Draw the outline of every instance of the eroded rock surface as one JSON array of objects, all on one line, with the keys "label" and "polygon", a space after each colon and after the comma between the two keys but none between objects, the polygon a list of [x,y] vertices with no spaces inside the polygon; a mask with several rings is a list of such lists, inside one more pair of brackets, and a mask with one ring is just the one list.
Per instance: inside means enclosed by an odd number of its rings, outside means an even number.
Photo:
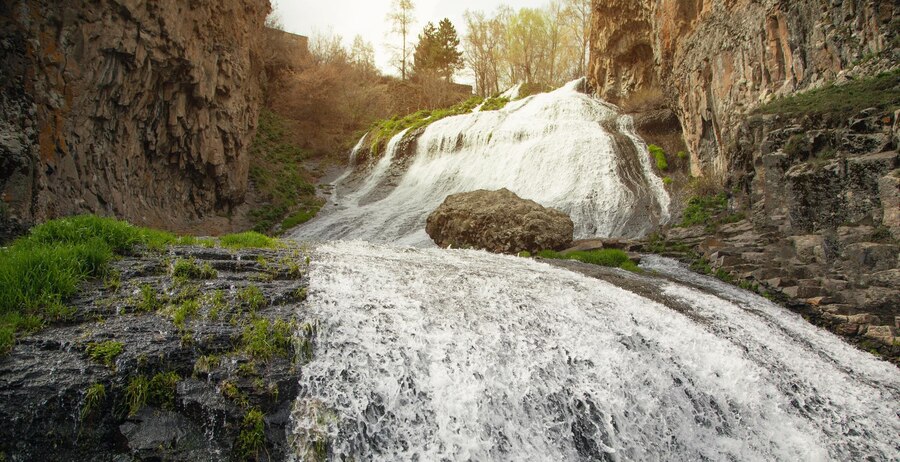
[{"label": "eroded rock surface", "polygon": [[[15,461],[48,460],[73,461],[144,460],[218,461],[231,460],[284,460],[288,453],[289,412],[298,393],[297,371],[309,357],[312,328],[297,317],[308,287],[306,253],[297,247],[274,250],[229,251],[215,248],[177,247],[164,254],[147,253],[115,262],[115,273],[104,282],[95,282],[68,304],[76,310],[65,323],[22,338],[10,353],[0,358],[0,448],[0,459]],[[216,272],[201,279],[174,279],[173,266],[179,261],[193,261],[201,268],[207,265]],[[105,342],[121,342],[122,352],[107,362],[90,357],[89,346]],[[246,418],[254,409],[262,413],[263,433],[254,435],[258,445],[248,445]],[[278,347],[268,353],[250,345],[251,336]],[[164,374],[176,374],[169,387],[154,385]],[[273,334],[275,325],[287,330],[288,345]],[[92,402],[89,390],[102,385],[104,394]],[[136,392],[140,377],[150,383],[140,396]],[[268,335],[258,336],[260,325],[268,327]],[[178,310],[184,310],[184,320],[177,321]]]},{"label": "eroded rock surface", "polygon": [[746,114],[760,103],[777,96],[819,86],[844,77],[859,63],[867,59],[866,72],[871,74],[897,64],[897,49],[881,63],[868,59],[896,45],[898,9],[895,2],[864,0],[831,1],[827,0],[595,0],[591,44],[590,82],[600,96],[614,102],[622,101],[637,92],[659,89],[669,96],[668,104],[678,112],[692,156],[694,174],[724,175],[729,169],[729,149]]},{"label": "eroded rock surface", "polygon": [[547,249],[562,250],[573,241],[574,225],[570,217],[558,210],[546,208],[533,201],[523,199],[506,189],[494,191],[481,190],[449,196],[427,219],[426,231],[439,247],[476,248],[498,253],[517,253],[523,251],[534,252]]},{"label": "eroded rock surface", "polygon": [[113,215],[141,224],[172,229],[182,228],[191,220],[226,211],[243,200],[248,180],[248,149],[256,127],[260,97],[261,66],[255,52],[269,6],[268,0],[129,1],[111,0],[64,2],[41,0],[16,0],[0,4],[0,169],[0,192],[10,219],[29,224],[64,215],[87,212]]}]

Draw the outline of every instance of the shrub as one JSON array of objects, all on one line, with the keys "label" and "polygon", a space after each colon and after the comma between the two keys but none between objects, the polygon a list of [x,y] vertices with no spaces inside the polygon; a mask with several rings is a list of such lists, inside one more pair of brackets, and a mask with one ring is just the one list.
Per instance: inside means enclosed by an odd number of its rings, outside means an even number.
[{"label": "shrub", "polygon": [[110,340],[112,341],[108,341],[99,343],[89,343],[86,348],[86,353],[91,360],[101,363],[109,367],[114,367],[115,359],[124,351],[124,343]]},{"label": "shrub", "polygon": [[277,240],[256,232],[243,232],[245,233],[231,234],[224,236],[220,239],[222,246],[231,249],[256,248],[273,248],[277,247]]},{"label": "shrub", "polygon": [[654,157],[656,164],[657,169],[661,171],[667,170],[668,166],[666,155],[663,149],[656,145],[652,144],[648,146],[649,153]]}]

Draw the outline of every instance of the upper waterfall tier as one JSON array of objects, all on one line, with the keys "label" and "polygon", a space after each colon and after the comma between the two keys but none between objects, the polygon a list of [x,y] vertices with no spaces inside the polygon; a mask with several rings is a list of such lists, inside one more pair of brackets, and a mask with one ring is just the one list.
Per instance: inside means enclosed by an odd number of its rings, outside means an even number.
[{"label": "upper waterfall tier", "polygon": [[[407,132],[396,135],[387,146],[385,154],[373,164],[345,175],[337,182],[331,211],[295,232],[294,237],[326,239],[363,239],[375,242],[397,242],[418,245],[431,245],[423,227],[427,217],[448,195],[482,189],[507,188],[522,197],[569,213],[575,223],[575,237],[636,237],[644,235],[669,217],[669,200],[660,178],[653,173],[644,143],[634,134],[630,117],[619,114],[616,108],[579,91],[584,81],[575,81],[555,91],[512,102],[501,110],[475,112],[440,120],[430,125],[408,147],[403,139]],[[368,140],[362,139],[352,155],[366,146]]]}]

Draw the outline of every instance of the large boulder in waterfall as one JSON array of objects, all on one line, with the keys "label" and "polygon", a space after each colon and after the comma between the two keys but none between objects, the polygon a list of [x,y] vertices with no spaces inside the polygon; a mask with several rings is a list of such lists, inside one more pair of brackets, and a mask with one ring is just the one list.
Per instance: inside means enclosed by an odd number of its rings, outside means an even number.
[{"label": "large boulder in waterfall", "polygon": [[497,191],[481,190],[449,196],[427,219],[426,231],[438,246],[460,248],[478,248],[497,253],[517,253],[523,251],[534,252],[547,249],[559,250],[568,247],[573,242],[574,224],[568,215],[558,210],[544,207],[534,201],[523,199],[505,188]]}]

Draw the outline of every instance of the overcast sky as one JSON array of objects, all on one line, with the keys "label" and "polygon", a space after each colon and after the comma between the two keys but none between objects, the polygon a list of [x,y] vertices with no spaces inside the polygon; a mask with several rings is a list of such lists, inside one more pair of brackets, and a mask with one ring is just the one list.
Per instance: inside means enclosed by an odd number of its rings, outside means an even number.
[{"label": "overcast sky", "polygon": [[[388,37],[391,27],[386,18],[393,0],[273,0],[272,4],[279,15],[287,31],[311,37],[315,32],[326,32],[330,30],[342,36],[346,47],[350,46],[354,37],[358,34],[375,46],[376,64],[385,72],[396,73],[389,63],[389,53],[385,45],[394,38]],[[463,13],[468,9],[494,12],[499,5],[506,4],[516,9],[523,7],[539,7],[545,5],[549,0],[413,0],[417,22],[413,29],[415,38],[427,22],[437,22],[446,17],[455,25],[460,36],[464,35]]]}]

